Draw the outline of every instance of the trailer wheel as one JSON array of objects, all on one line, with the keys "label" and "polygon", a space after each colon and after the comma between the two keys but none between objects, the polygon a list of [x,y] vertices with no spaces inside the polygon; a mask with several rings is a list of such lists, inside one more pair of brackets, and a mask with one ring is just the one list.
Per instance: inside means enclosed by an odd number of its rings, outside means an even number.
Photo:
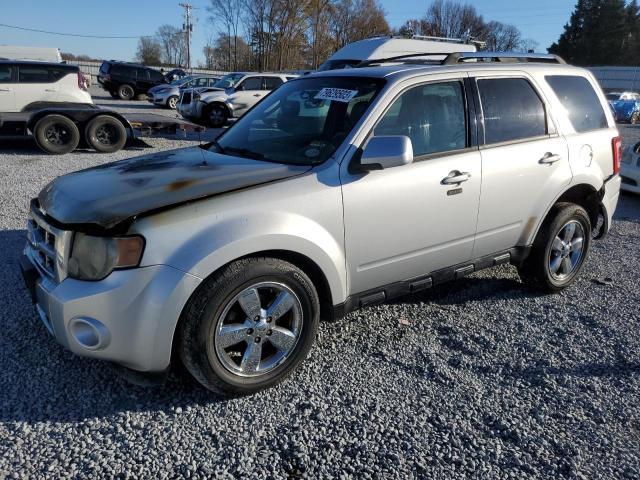
[{"label": "trailer wheel", "polygon": [[37,122],[34,128],[34,137],[37,144],[44,152],[51,154],[63,154],[71,152],[78,146],[80,139],[80,133],[75,123],[70,119],[62,115],[51,114],[53,115],[46,115]]},{"label": "trailer wheel", "polygon": [[117,91],[118,95],[121,100],[129,100],[133,98],[135,94],[134,90],[133,89],[130,85],[124,84],[119,87]]},{"label": "trailer wheel", "polygon": [[103,153],[113,153],[123,148],[127,139],[127,132],[124,125],[117,119],[108,115],[100,115],[90,121],[85,130],[85,136],[88,144],[97,151]]}]

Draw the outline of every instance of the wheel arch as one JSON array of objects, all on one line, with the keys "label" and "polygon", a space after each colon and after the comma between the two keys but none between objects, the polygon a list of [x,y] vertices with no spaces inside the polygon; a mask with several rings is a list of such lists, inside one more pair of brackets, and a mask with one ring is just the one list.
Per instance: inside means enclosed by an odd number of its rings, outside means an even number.
[{"label": "wheel arch", "polygon": [[535,230],[528,235],[525,243],[529,245],[533,243],[539,232],[542,226],[552,212],[555,206],[560,203],[572,203],[580,206],[586,210],[593,228],[597,225],[599,217],[601,213],[600,205],[602,196],[602,189],[598,190],[596,187],[589,183],[579,183],[571,186],[561,194],[549,205],[544,214],[538,220]]}]

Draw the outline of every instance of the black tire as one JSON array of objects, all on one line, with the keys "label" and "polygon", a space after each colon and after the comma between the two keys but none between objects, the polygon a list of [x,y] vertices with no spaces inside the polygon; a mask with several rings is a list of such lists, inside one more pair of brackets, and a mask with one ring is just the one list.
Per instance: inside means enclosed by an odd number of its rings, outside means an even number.
[{"label": "black tire", "polygon": [[135,94],[133,87],[127,84],[123,84],[118,87],[117,91],[118,97],[122,100],[130,100],[134,98]]},{"label": "black tire", "polygon": [[[317,292],[312,282],[304,272],[289,262],[269,257],[254,257],[232,262],[207,280],[194,295],[183,312],[177,334],[177,350],[184,365],[194,378],[209,390],[222,394],[247,395],[272,386],[282,381],[305,359],[314,341],[319,321],[320,305]],[[231,312],[230,306],[239,294],[254,286],[274,281],[288,288],[299,302],[297,309],[301,323],[295,344],[281,363],[275,363],[271,369],[255,376],[246,376],[233,372],[222,360],[216,345],[216,333],[226,319],[225,312]],[[245,348],[244,355],[253,343],[252,337],[243,338],[233,348]],[[270,347],[269,338],[265,336],[263,340],[264,350],[260,347],[262,354]],[[235,319],[247,318],[243,307]],[[296,315],[291,308],[279,318],[286,319],[286,315]],[[256,323],[256,329],[247,329],[257,335],[260,326]],[[272,323],[274,329],[279,319]],[[261,338],[255,339],[255,343],[259,343]],[[265,335],[272,335],[269,329]]]},{"label": "black tire", "polygon": [[[560,203],[555,205],[545,220],[536,237],[530,254],[519,268],[519,274],[524,283],[539,290],[549,293],[557,293],[569,287],[575,280],[581,271],[588,256],[592,240],[591,229],[591,223],[587,212],[580,206],[569,203]],[[565,241],[567,237],[567,232],[571,230],[570,224],[573,224],[573,232],[569,242]],[[578,256],[577,247],[579,243],[582,247]],[[569,262],[565,268],[565,260]],[[556,265],[556,272],[552,270]],[[556,248],[562,244],[562,248]]]},{"label": "black tire", "polygon": [[118,99],[119,97],[119,96],[118,92],[114,91],[109,91],[110,96],[115,99]]},{"label": "black tire", "polygon": [[85,130],[85,137],[88,144],[97,151],[101,153],[112,153],[118,151],[123,148],[127,140],[127,131],[121,121],[109,115],[100,115],[90,121]]},{"label": "black tire", "polygon": [[630,123],[633,125],[635,125],[640,124],[640,112],[637,112],[633,113],[630,119]]},{"label": "black tire", "polygon": [[63,154],[71,152],[77,148],[80,140],[80,133],[75,123],[70,119],[62,115],[46,115],[37,122],[33,130],[36,143],[45,152],[51,154]]},{"label": "black tire", "polygon": [[226,123],[228,119],[229,115],[227,109],[223,106],[218,104],[214,104],[205,108],[203,114],[203,122],[207,125],[214,128],[222,128]]},{"label": "black tire", "polygon": [[172,109],[176,109],[177,107],[178,97],[176,96],[171,96],[167,99],[166,106],[167,108]]}]

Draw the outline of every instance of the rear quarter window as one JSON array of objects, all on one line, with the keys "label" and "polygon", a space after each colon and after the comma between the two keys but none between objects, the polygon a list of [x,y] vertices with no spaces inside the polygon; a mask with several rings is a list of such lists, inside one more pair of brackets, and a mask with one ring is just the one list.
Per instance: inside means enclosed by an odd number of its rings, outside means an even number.
[{"label": "rear quarter window", "polygon": [[600,129],[610,128],[603,108],[599,99],[591,84],[585,77],[577,76],[559,76],[546,76],[545,79],[567,111],[569,119],[575,130],[580,133]]},{"label": "rear quarter window", "polygon": [[19,83],[47,83],[51,81],[50,75],[50,71],[47,67],[39,66],[31,66],[21,65],[19,68]]}]

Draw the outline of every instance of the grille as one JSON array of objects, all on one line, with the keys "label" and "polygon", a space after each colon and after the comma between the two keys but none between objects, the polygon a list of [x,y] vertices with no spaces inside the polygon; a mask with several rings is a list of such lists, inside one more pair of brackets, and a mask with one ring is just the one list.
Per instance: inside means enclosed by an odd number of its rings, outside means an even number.
[{"label": "grille", "polygon": [[182,96],[181,103],[184,104],[190,104],[191,102],[192,93],[190,92],[184,92]]},{"label": "grille", "polygon": [[68,231],[63,231],[55,228],[50,225],[39,215],[33,209],[27,222],[27,236],[28,240],[27,253],[31,260],[38,268],[40,272],[54,282],[59,282],[66,278],[66,268],[72,233]]}]

